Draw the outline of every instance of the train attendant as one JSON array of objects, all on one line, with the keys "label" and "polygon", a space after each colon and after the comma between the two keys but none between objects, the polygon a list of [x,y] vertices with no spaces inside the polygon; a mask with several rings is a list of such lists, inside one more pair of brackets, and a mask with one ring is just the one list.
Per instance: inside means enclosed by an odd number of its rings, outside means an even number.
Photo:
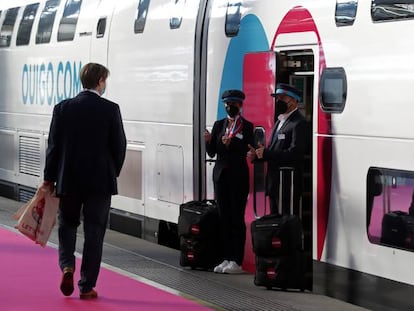
[{"label": "train attendant", "polygon": [[205,136],[207,153],[211,157],[218,156],[213,171],[213,176],[215,196],[217,202],[221,227],[221,232],[223,244],[224,261],[214,268],[214,272],[234,274],[243,272],[241,265],[243,260],[246,235],[246,227],[244,219],[245,209],[249,192],[249,174],[246,157],[249,150],[248,145],[253,143],[253,124],[241,116],[241,111],[245,94],[239,90],[228,90],[222,93],[222,98],[228,116],[214,123],[211,134],[206,129]]},{"label": "train attendant", "polygon": [[[294,179],[293,208],[294,214],[298,214],[299,210],[300,199],[302,192],[304,159],[304,155],[306,150],[307,134],[307,123],[304,117],[298,109],[298,103],[300,99],[300,91],[288,84],[278,83],[274,94],[270,94],[275,98],[275,123],[270,143],[266,148],[261,144],[255,151],[257,158],[267,161],[268,165],[268,170],[266,182],[266,192],[269,197],[270,207],[271,214],[278,214],[280,167],[294,167]],[[282,214],[290,214],[289,195],[283,194],[283,204]],[[284,187],[285,191],[290,191],[289,187]]]},{"label": "train attendant", "polygon": [[124,160],[126,151],[126,140],[119,105],[101,97],[105,90],[109,70],[100,64],[88,63],[80,70],[80,79],[84,89],[76,97],[64,100],[55,106],[49,132],[43,187],[56,187],[56,194],[60,199],[58,224],[59,246],[59,264],[62,274],[60,289],[65,296],[70,296],[74,290],[73,280],[75,268],[75,249],[77,228],[80,224],[80,214],[83,213],[84,245],[78,285],[81,299],[90,299],[97,298],[97,293],[94,289],[100,269],[104,237],[107,225],[112,195],[117,194],[117,178],[120,173]]}]

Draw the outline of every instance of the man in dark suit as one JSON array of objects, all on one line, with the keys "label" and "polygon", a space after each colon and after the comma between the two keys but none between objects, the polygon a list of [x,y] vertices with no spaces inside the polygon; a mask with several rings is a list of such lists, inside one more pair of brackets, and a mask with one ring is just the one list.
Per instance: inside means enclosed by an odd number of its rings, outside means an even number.
[{"label": "man in dark suit", "polygon": [[117,178],[120,173],[124,160],[126,151],[126,140],[119,105],[101,97],[105,90],[109,70],[103,66],[95,63],[88,63],[81,69],[80,77],[84,90],[75,97],[61,102],[54,107],[53,115],[50,127],[44,172],[44,181],[42,186],[56,189],[56,194],[60,199],[58,223],[59,245],[59,265],[62,271],[62,278],[60,288],[63,294],[67,296],[71,295],[74,289],[73,280],[73,275],[75,268],[75,248],[77,228],[80,223],[80,214],[83,213],[84,238],[84,245],[78,285],[81,299],[97,298],[97,293],[94,289],[98,277],[102,255],[103,242],[108,219],[112,195],[117,194]]},{"label": "man in dark suit", "polygon": [[224,260],[221,264],[214,268],[214,272],[234,274],[243,272],[241,266],[244,255],[244,247],[246,236],[246,227],[244,219],[245,209],[249,192],[249,172],[246,157],[249,150],[248,145],[253,143],[253,124],[241,116],[241,109],[245,95],[241,90],[227,90],[221,95],[226,108],[227,114],[226,118],[216,121],[213,126],[211,134],[207,131],[205,133],[207,154],[211,157],[218,156],[213,171],[213,178],[215,195],[217,202],[221,227],[221,233],[223,242]]},{"label": "man in dark suit", "polygon": [[[266,181],[266,192],[269,197],[270,206],[270,210],[273,215],[279,213],[279,199],[280,167],[291,167],[294,169],[293,194],[293,211],[298,216],[303,184],[304,155],[306,150],[307,136],[307,123],[304,117],[298,110],[298,103],[300,99],[300,92],[295,88],[288,84],[278,83],[274,94],[270,94],[275,98],[275,124],[270,143],[266,149],[262,144],[255,151],[250,145],[250,153],[255,153],[258,158],[267,161],[268,165],[268,169]],[[283,187],[284,191],[282,197],[282,214],[290,214],[290,187],[289,174],[283,178]]]}]

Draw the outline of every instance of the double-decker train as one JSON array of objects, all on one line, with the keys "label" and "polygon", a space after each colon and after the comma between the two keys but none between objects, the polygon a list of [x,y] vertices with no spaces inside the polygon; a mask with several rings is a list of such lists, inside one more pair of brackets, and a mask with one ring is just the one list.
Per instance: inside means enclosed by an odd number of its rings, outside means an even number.
[{"label": "double-decker train", "polygon": [[[414,185],[414,156],[413,101],[410,89],[414,84],[414,42],[408,32],[414,25],[414,1],[407,0],[130,0],[1,0],[0,6],[0,195],[24,201],[28,199],[42,180],[47,137],[53,106],[63,99],[74,96],[81,90],[79,71],[87,62],[99,62],[111,71],[105,96],[120,105],[128,142],[126,161],[119,180],[119,194],[113,198],[110,224],[112,228],[162,244],[175,245],[179,207],[183,202],[214,197],[212,182],[212,164],[205,154],[204,129],[211,128],[215,120],[226,115],[220,96],[225,89],[242,89],[246,95],[242,113],[268,141],[273,124],[274,112],[272,93],[277,82],[291,83],[303,92],[299,108],[309,123],[309,143],[302,201],[302,218],[305,231],[304,242],[312,263],[308,265],[312,290],[376,310],[411,310],[414,304],[409,297],[414,291],[414,225],[409,214]],[[246,211],[247,228],[255,218],[265,213],[266,201],[263,191],[264,165],[251,165],[251,190]],[[395,238],[384,239],[388,227],[384,226],[385,216],[396,215],[405,220],[391,229]],[[249,236],[245,251],[244,270],[254,271],[255,262]]]}]

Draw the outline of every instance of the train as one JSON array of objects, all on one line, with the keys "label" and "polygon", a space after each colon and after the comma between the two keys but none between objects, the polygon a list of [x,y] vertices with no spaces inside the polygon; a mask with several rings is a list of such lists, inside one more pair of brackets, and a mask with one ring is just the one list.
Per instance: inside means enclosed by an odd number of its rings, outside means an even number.
[{"label": "train", "polygon": [[[409,298],[414,291],[414,269],[409,268],[414,259],[414,237],[410,225],[414,183],[414,133],[410,111],[414,111],[410,90],[414,83],[414,43],[406,32],[414,26],[414,5],[412,0],[280,0],[1,0],[0,5],[0,167],[0,195],[22,201],[29,200],[42,180],[49,125],[54,105],[66,98],[72,97],[82,90],[79,75],[81,67],[88,62],[101,63],[110,69],[105,97],[119,104],[128,141],[126,160],[119,180],[119,194],[113,197],[109,227],[171,248],[177,244],[177,226],[180,204],[189,201],[215,198],[212,180],[213,159],[207,158],[203,130],[211,129],[214,121],[226,115],[220,96],[225,89],[241,89],[246,95],[242,115],[254,123],[256,136],[268,141],[274,122],[274,99],[270,96],[279,82],[292,84],[303,93],[299,108],[309,124],[309,144],[306,158],[302,212],[305,250],[309,253],[310,263],[307,268],[311,276],[310,290],[375,310],[412,310],[414,303]],[[269,212],[263,182],[266,166],[250,162],[250,192],[245,216],[248,229],[252,221]],[[395,229],[405,236],[400,244],[383,240],[385,216],[397,212],[406,217],[405,227]],[[243,269],[254,272],[255,260],[248,231]]]}]

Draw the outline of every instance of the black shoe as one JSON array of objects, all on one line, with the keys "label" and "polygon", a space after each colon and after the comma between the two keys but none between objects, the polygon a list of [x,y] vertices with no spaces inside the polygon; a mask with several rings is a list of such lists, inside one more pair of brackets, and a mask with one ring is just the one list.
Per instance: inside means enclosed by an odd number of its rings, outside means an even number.
[{"label": "black shoe", "polygon": [[67,267],[63,269],[63,272],[60,287],[61,292],[66,296],[70,296],[73,292],[74,291],[73,278],[74,268],[71,267]]}]

